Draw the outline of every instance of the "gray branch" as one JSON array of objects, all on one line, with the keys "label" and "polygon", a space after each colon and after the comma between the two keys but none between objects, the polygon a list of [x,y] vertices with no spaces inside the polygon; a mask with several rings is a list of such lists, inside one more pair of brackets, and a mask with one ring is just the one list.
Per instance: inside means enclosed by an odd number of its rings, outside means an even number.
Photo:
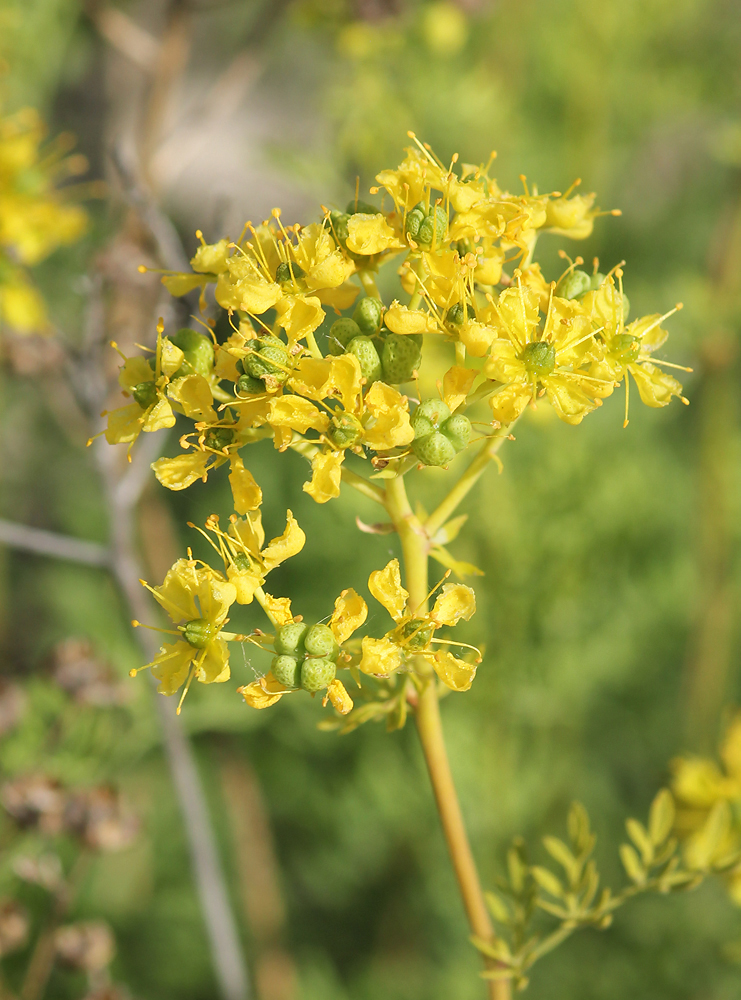
[{"label": "gray branch", "polygon": [[51,557],[80,563],[91,566],[108,567],[111,562],[111,554],[108,548],[95,542],[87,541],[45,530],[31,527],[2,519],[0,519],[0,543],[9,547]]}]

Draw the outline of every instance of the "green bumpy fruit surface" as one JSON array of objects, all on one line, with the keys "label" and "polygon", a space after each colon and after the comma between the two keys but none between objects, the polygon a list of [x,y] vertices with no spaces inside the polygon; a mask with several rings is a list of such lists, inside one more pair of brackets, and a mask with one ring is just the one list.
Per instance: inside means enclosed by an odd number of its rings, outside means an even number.
[{"label": "green bumpy fruit surface", "polygon": [[277,654],[282,654],[304,656],[304,651],[303,640],[310,626],[302,622],[289,622],[278,630],[274,644],[274,649]]},{"label": "green bumpy fruit surface", "polygon": [[441,400],[432,398],[421,402],[417,407],[411,417],[411,424],[417,437],[421,437],[441,428],[442,423],[452,415],[448,406]]},{"label": "green bumpy fruit surface", "polygon": [[358,200],[352,199],[347,206],[346,211],[349,215],[358,214],[369,214],[371,215],[380,213],[380,209],[369,203],[359,199]]},{"label": "green bumpy fruit surface", "polygon": [[302,662],[301,669],[300,685],[304,690],[314,693],[327,688],[334,679],[336,674],[336,666],[334,662],[323,657],[309,657]]},{"label": "green bumpy fruit surface", "polygon": [[379,299],[372,297],[364,297],[358,301],[354,310],[352,318],[357,324],[362,334],[366,336],[371,336],[376,333],[380,328],[383,311],[383,307],[382,303]]},{"label": "green bumpy fruit surface", "polygon": [[157,389],[154,381],[145,381],[134,386],[132,390],[132,396],[142,409],[145,410],[156,403],[158,399]]},{"label": "green bumpy fruit surface", "polygon": [[285,687],[290,688],[299,688],[301,679],[301,665],[296,657],[285,654],[281,654],[274,657],[271,663],[271,671],[276,680]]},{"label": "green bumpy fruit surface", "polygon": [[390,384],[402,383],[410,380],[418,369],[421,362],[421,348],[413,335],[401,335],[390,333],[386,338],[383,344],[381,358],[384,381]]},{"label": "green bumpy fruit surface", "polygon": [[591,286],[591,278],[586,272],[576,269],[567,274],[563,279],[557,288],[556,293],[560,297],[570,300],[579,298],[589,291]]},{"label": "green bumpy fruit surface", "polygon": [[235,433],[233,429],[226,427],[216,427],[208,430],[204,437],[204,442],[205,446],[217,451],[221,451],[233,441]]},{"label": "green bumpy fruit surface", "polygon": [[309,657],[322,657],[335,661],[339,652],[339,646],[330,628],[323,624],[317,624],[310,627],[304,638],[304,649]]},{"label": "green bumpy fruit surface", "polygon": [[282,284],[292,284],[305,277],[305,272],[303,268],[295,262],[282,262],[277,265],[275,282]]},{"label": "green bumpy fruit surface", "polygon": [[242,361],[245,372],[255,378],[265,378],[266,376],[279,383],[285,382],[288,374],[288,354],[285,346],[278,338],[270,337],[254,341],[253,352],[246,356]]},{"label": "green bumpy fruit surface", "polygon": [[414,440],[412,444],[412,449],[419,460],[425,465],[439,467],[447,466],[456,455],[456,450],[452,442],[441,431],[435,431]]},{"label": "green bumpy fruit surface", "polygon": [[202,618],[189,621],[183,629],[183,636],[188,643],[195,648],[202,649],[206,647],[216,636],[219,630],[217,626],[213,624],[206,619]]},{"label": "green bumpy fruit surface", "polygon": [[347,353],[353,354],[358,360],[363,377],[369,385],[382,378],[382,368],[381,361],[375,346],[370,337],[364,336],[359,336],[350,341],[347,347]]},{"label": "green bumpy fruit surface", "polygon": [[352,414],[340,411],[333,416],[327,431],[328,438],[336,448],[343,449],[354,446],[363,435],[363,427],[359,419]]},{"label": "green bumpy fruit surface", "polygon": [[211,338],[205,334],[189,328],[182,328],[176,334],[169,338],[173,344],[184,352],[184,363],[174,377],[191,374],[199,374],[206,377],[210,374],[214,366],[214,347]]},{"label": "green bumpy fruit surface", "polygon": [[440,430],[451,443],[457,452],[464,450],[467,446],[470,440],[472,429],[470,419],[463,414],[454,414],[441,424]]},{"label": "green bumpy fruit surface", "polygon": [[362,335],[360,328],[354,320],[348,317],[342,317],[334,322],[331,327],[329,333],[329,350],[331,355],[337,356],[345,352],[346,348],[350,341],[357,337]]},{"label": "green bumpy fruit surface", "polygon": [[263,381],[246,374],[242,374],[238,379],[235,385],[235,390],[237,394],[246,395],[253,395],[265,392],[265,385]]}]

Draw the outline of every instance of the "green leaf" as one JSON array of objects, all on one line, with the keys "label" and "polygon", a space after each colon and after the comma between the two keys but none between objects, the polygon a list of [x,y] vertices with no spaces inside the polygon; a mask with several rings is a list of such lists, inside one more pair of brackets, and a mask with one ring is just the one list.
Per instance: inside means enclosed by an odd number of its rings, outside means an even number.
[{"label": "green leaf", "polygon": [[576,852],[581,853],[588,846],[590,838],[590,823],[588,814],[584,806],[579,802],[576,801],[572,803],[569,811],[567,823],[569,838]]},{"label": "green leaf", "polygon": [[448,569],[451,569],[456,576],[461,579],[467,576],[484,576],[483,571],[471,563],[457,559],[450,554],[445,548],[438,546],[430,550],[430,555],[437,561]]},{"label": "green leaf", "polygon": [[560,839],[550,836],[543,837],[543,843],[547,851],[557,862],[563,866],[570,880],[573,878],[577,868],[577,861],[568,846]]},{"label": "green leaf", "polygon": [[537,883],[544,891],[557,898],[564,898],[565,890],[561,882],[552,872],[545,868],[540,866],[534,866],[530,870],[533,877]]},{"label": "green leaf", "polygon": [[620,857],[628,877],[636,884],[641,885],[646,882],[646,873],[634,848],[627,844],[622,844],[619,849]]},{"label": "green leaf", "polygon": [[652,841],[648,833],[641,823],[633,818],[629,818],[626,822],[626,828],[629,836],[641,854],[642,860],[645,866],[650,866],[654,858],[654,850]]},{"label": "green leaf", "polygon": [[648,830],[651,840],[656,847],[664,843],[669,836],[673,827],[675,816],[674,800],[668,789],[662,789],[655,797],[650,808]]},{"label": "green leaf", "polygon": [[711,868],[718,852],[729,835],[731,827],[731,817],[730,808],[727,802],[721,801],[715,804],[709,814],[702,828],[690,837],[685,845],[685,857],[689,868],[693,870],[705,871]]},{"label": "green leaf", "polygon": [[494,919],[500,923],[509,924],[511,919],[510,911],[505,901],[501,899],[498,895],[493,892],[486,892],[485,896],[488,907]]},{"label": "green leaf", "polygon": [[508,945],[503,939],[497,938],[487,941],[478,937],[472,937],[471,940],[475,947],[484,954],[502,963],[511,967],[513,958],[512,954]]},{"label": "green leaf", "polygon": [[439,529],[431,539],[432,545],[445,545],[454,540],[467,520],[469,515],[463,514],[451,519]]}]

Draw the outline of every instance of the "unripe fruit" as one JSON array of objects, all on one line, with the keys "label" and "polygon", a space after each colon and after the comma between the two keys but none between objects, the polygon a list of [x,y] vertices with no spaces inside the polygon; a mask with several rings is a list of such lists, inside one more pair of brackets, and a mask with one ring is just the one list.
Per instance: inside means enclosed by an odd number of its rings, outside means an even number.
[{"label": "unripe fruit", "polygon": [[466,303],[456,303],[449,308],[445,317],[445,321],[449,324],[456,326],[461,325],[466,319],[471,318],[473,314],[470,306]]},{"label": "unripe fruit", "polygon": [[382,350],[381,358],[384,381],[390,384],[402,383],[410,380],[418,369],[421,362],[421,349],[414,335],[400,335],[392,333],[385,338]]},{"label": "unripe fruit", "polygon": [[277,337],[268,337],[252,341],[254,352],[247,355],[243,360],[243,367],[246,373],[256,378],[268,378],[281,385],[286,380],[288,373],[288,355],[285,345]]},{"label": "unripe fruit", "polygon": [[233,441],[235,432],[231,428],[225,427],[215,427],[208,430],[204,436],[204,445],[208,448],[212,449],[216,451],[221,451]]},{"label": "unripe fruit", "polygon": [[362,436],[363,428],[358,418],[351,414],[340,410],[333,416],[327,431],[327,436],[335,448],[343,449],[354,446]]},{"label": "unripe fruit", "polygon": [[297,688],[300,686],[301,670],[301,666],[297,657],[283,654],[274,657],[271,663],[271,671],[276,680],[285,687],[290,688]]},{"label": "unripe fruit", "polygon": [[471,423],[468,417],[463,414],[454,414],[441,425],[440,430],[451,443],[457,452],[464,450],[467,446],[470,440],[471,434]]},{"label": "unripe fruit", "polygon": [[292,284],[305,276],[305,272],[303,268],[295,262],[282,262],[278,264],[276,271],[276,282],[282,284],[287,283]]},{"label": "unripe fruit", "polygon": [[624,333],[614,336],[610,342],[610,352],[622,363],[627,364],[635,361],[640,351],[640,341],[635,337],[629,334]]},{"label": "unripe fruit", "polygon": [[350,215],[357,214],[379,214],[380,210],[376,207],[366,201],[353,199],[347,204],[346,213]]},{"label": "unripe fruit", "polygon": [[323,657],[328,659],[335,660],[339,652],[339,646],[330,628],[323,624],[317,624],[310,627],[304,638],[304,649],[309,657]]},{"label": "unripe fruit", "polygon": [[416,435],[420,437],[440,428],[443,422],[451,416],[451,411],[443,400],[431,398],[423,401],[418,405],[411,417],[411,423]]},{"label": "unripe fruit", "polygon": [[364,297],[358,301],[353,314],[353,319],[357,324],[362,334],[366,336],[371,336],[377,332],[380,328],[383,310],[382,302],[378,299],[373,297]]},{"label": "unripe fruit", "polygon": [[448,219],[446,211],[440,206],[436,206],[427,216],[420,226],[417,234],[416,241],[420,246],[425,247],[440,246],[444,239],[447,231]]},{"label": "unripe fruit", "polygon": [[205,618],[190,620],[183,628],[183,636],[188,643],[192,646],[199,649],[203,649],[215,638],[219,631],[218,627],[210,622]]},{"label": "unripe fruit", "polygon": [[300,687],[309,692],[314,693],[327,688],[334,679],[336,674],[336,666],[334,662],[323,657],[309,657],[303,661],[301,666]]},{"label": "unripe fruit", "polygon": [[349,234],[348,226],[349,214],[336,211],[331,211],[329,217],[329,231],[334,237],[338,243],[344,247]]},{"label": "unripe fruit", "polygon": [[381,361],[375,346],[370,338],[366,336],[359,336],[350,341],[347,347],[347,353],[353,354],[358,360],[364,378],[369,385],[382,377],[382,368]]},{"label": "unripe fruit", "polygon": [[440,467],[447,466],[456,455],[456,449],[450,440],[442,432],[435,431],[420,438],[416,438],[412,444],[412,449],[417,457],[424,465]]},{"label": "unripe fruit", "polygon": [[174,335],[169,338],[173,344],[184,352],[184,363],[174,377],[196,373],[206,377],[210,374],[214,366],[214,347],[211,338],[205,334],[189,328],[182,328]]},{"label": "unripe fruit", "polygon": [[303,656],[304,652],[303,640],[310,626],[302,622],[289,622],[278,630],[274,643],[274,649],[277,654],[283,654]]},{"label": "unripe fruit", "polygon": [[336,356],[342,354],[351,340],[361,335],[361,330],[357,323],[352,319],[348,317],[342,317],[334,322],[331,327],[329,333],[329,350],[331,355]]},{"label": "unripe fruit", "polygon": [[132,390],[132,396],[142,409],[145,410],[156,403],[158,398],[155,381],[145,381],[134,386]]},{"label": "unripe fruit", "polygon": [[586,272],[576,269],[568,273],[562,280],[557,289],[558,296],[569,300],[578,298],[590,290],[591,284],[590,276]]},{"label": "unripe fruit", "polygon": [[236,383],[236,390],[237,394],[246,395],[253,395],[265,392],[265,385],[263,381],[250,375],[245,374],[240,376]]},{"label": "unripe fruit", "polygon": [[550,375],[554,370],[556,363],[555,345],[543,341],[527,344],[520,356],[529,374],[537,378],[541,378]]},{"label": "unripe fruit", "polygon": [[426,648],[430,641],[434,632],[434,624],[425,619],[413,619],[403,624],[399,630],[400,638],[410,651],[418,651]]}]

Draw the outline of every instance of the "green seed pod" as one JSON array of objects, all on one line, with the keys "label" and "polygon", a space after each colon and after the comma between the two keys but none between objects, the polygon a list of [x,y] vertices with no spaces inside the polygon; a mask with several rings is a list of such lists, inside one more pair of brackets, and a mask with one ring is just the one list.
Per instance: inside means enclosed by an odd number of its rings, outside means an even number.
[{"label": "green seed pod", "polygon": [[300,685],[304,690],[314,693],[327,688],[336,675],[336,666],[333,661],[322,657],[309,657],[302,662],[301,669]]},{"label": "green seed pod", "polygon": [[298,660],[293,656],[282,654],[274,657],[271,663],[271,671],[276,680],[285,687],[290,688],[299,688],[301,680],[301,666]]},{"label": "green seed pod", "polygon": [[443,422],[451,416],[450,408],[441,400],[432,398],[421,402],[417,407],[411,417],[411,424],[417,437],[422,437],[434,430],[439,430]]},{"label": "green seed pod", "polygon": [[177,376],[196,373],[206,377],[210,374],[214,366],[214,347],[211,338],[205,334],[189,328],[182,328],[173,336],[169,338],[173,344],[183,351],[185,358],[184,363],[178,371]]},{"label": "green seed pod", "polygon": [[243,367],[248,374],[255,378],[264,378],[268,376],[278,384],[284,383],[288,375],[288,355],[285,345],[276,337],[266,337],[253,342],[253,349],[255,353],[248,354],[243,360]]},{"label": "green seed pod", "polygon": [[368,202],[361,200],[352,199],[347,205],[346,212],[348,215],[359,214],[379,214],[380,210],[376,207]]},{"label": "green seed pod", "polygon": [[354,446],[362,437],[363,428],[358,418],[352,414],[340,411],[333,416],[326,434],[335,448],[343,449]]},{"label": "green seed pod", "polygon": [[405,222],[405,233],[416,241],[420,228],[426,217],[426,210],[423,203],[419,203],[407,214]]},{"label": "green seed pod", "polygon": [[576,269],[567,273],[557,288],[556,292],[558,296],[570,300],[579,298],[591,289],[591,278],[586,272]]},{"label": "green seed pod", "polygon": [[383,304],[379,299],[372,297],[364,297],[358,301],[352,317],[360,329],[361,334],[365,336],[371,336],[378,332],[381,324],[383,309]]},{"label": "green seed pod", "polygon": [[446,211],[440,206],[435,206],[420,225],[416,238],[418,245],[424,248],[441,245],[446,235],[448,223],[448,217]]},{"label": "green seed pod", "polygon": [[344,247],[349,235],[348,222],[351,214],[332,211],[329,217],[330,222],[329,231],[340,245]]},{"label": "green seed pod", "polygon": [[244,553],[239,553],[233,558],[233,563],[236,570],[241,573],[249,571],[251,569],[252,563],[249,557]]},{"label": "green seed pod", "polygon": [[440,430],[451,443],[457,452],[464,450],[467,446],[470,440],[471,434],[471,423],[468,417],[463,414],[454,414],[441,425]]},{"label": "green seed pod", "polygon": [[347,347],[347,353],[353,354],[358,360],[362,374],[368,385],[382,378],[382,367],[379,355],[370,337],[364,336],[359,336],[350,341]]},{"label": "green seed pod", "polygon": [[226,446],[232,443],[235,433],[233,429],[226,427],[213,427],[208,430],[204,436],[204,445],[208,448],[218,451],[222,451]]},{"label": "green seed pod", "polygon": [[415,618],[405,623],[398,629],[399,637],[408,650],[415,652],[424,649],[428,646],[434,632],[434,624],[426,619]]},{"label": "green seed pod", "polygon": [[384,340],[381,356],[384,381],[390,384],[398,384],[410,380],[418,369],[421,362],[421,348],[412,336],[391,333]]},{"label": "green seed pod", "polygon": [[537,378],[541,378],[549,375],[553,372],[556,362],[555,345],[542,341],[527,344],[520,357],[529,374]]},{"label": "green seed pod", "polygon": [[142,409],[145,410],[156,403],[158,399],[157,389],[154,381],[146,381],[140,383],[133,387],[132,392],[132,396]]},{"label": "green seed pod", "polygon": [[459,326],[467,319],[472,317],[473,313],[471,307],[466,303],[456,303],[448,309],[444,320],[450,325]]},{"label": "green seed pod", "polygon": [[610,342],[610,351],[620,363],[627,364],[635,361],[640,351],[640,342],[636,337],[625,333],[616,335]]},{"label": "green seed pod", "polygon": [[280,262],[277,267],[276,272],[276,282],[282,284],[292,284],[305,276],[305,272],[303,268],[295,262],[291,261],[289,262]]},{"label": "green seed pod", "polygon": [[186,641],[192,646],[199,649],[203,649],[215,638],[219,631],[218,627],[210,622],[205,618],[190,620],[185,626],[183,630],[183,635]]},{"label": "green seed pod", "polygon": [[602,284],[606,279],[606,275],[600,272],[597,272],[590,277],[590,290],[598,290]]},{"label": "green seed pod", "polygon": [[240,376],[235,385],[235,390],[238,395],[253,395],[265,392],[265,383],[261,380],[245,374]]},{"label": "green seed pod", "polygon": [[310,626],[302,622],[289,622],[278,630],[274,643],[274,648],[277,654],[303,656],[304,652],[303,640]]},{"label": "green seed pod", "polygon": [[435,431],[422,437],[415,439],[412,444],[412,450],[423,465],[440,467],[448,465],[456,455],[456,449],[450,440],[442,432]]},{"label": "green seed pod", "polygon": [[304,647],[308,656],[321,657],[332,660],[336,660],[339,650],[339,646],[330,628],[323,624],[317,624],[310,627],[304,638]]},{"label": "green seed pod", "polygon": [[335,356],[342,354],[350,341],[361,334],[360,328],[354,320],[348,317],[342,317],[334,322],[331,327],[329,333],[329,353]]}]

